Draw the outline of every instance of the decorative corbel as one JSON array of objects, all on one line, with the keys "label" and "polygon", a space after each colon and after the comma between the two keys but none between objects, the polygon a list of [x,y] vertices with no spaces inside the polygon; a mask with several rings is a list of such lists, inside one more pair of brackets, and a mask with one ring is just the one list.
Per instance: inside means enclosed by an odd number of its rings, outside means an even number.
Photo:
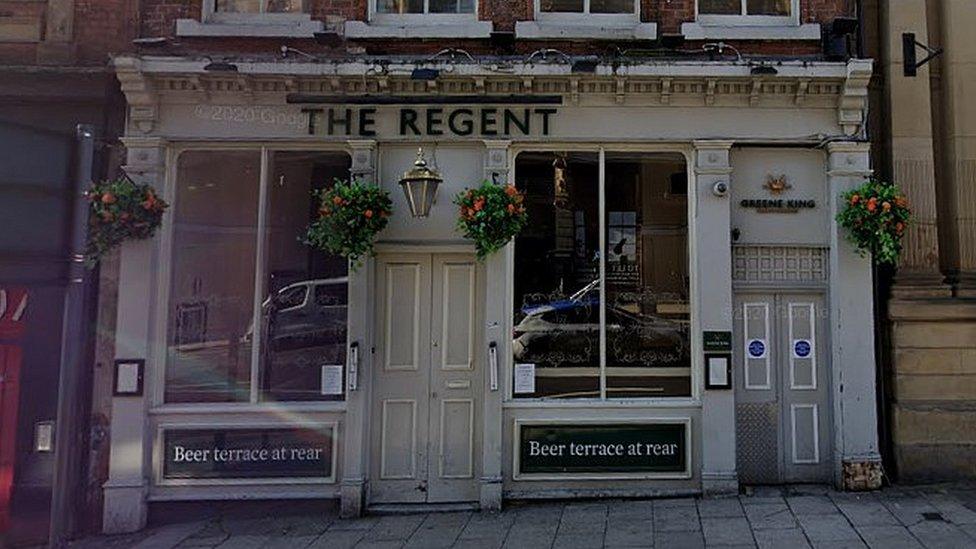
[{"label": "decorative corbel", "polygon": [[762,80],[759,78],[753,78],[751,86],[750,96],[749,100],[750,106],[754,107],[759,105],[760,101],[760,97],[762,92]]},{"label": "decorative corbel", "polygon": [[795,105],[800,106],[805,102],[806,95],[808,91],[809,87],[810,79],[800,79],[797,84],[797,89],[794,100]]},{"label": "decorative corbel", "polygon": [[158,117],[158,96],[151,82],[142,70],[142,63],[139,58],[128,56],[120,56],[113,59],[113,64],[120,86],[128,104],[128,119],[134,128],[145,135],[152,132]]},{"label": "decorative corbel", "polygon": [[851,59],[847,65],[847,77],[844,83],[842,93],[838,101],[838,122],[846,135],[854,135],[859,132],[864,122],[864,113],[868,100],[868,87],[872,73],[872,60],[858,59]]},{"label": "decorative corbel", "polygon": [[713,78],[709,78],[706,82],[706,92],[705,101],[706,105],[710,106],[714,105],[717,85],[717,79]]},{"label": "decorative corbel", "polygon": [[661,84],[661,93],[660,102],[663,104],[669,104],[671,100],[673,78],[663,78]]}]

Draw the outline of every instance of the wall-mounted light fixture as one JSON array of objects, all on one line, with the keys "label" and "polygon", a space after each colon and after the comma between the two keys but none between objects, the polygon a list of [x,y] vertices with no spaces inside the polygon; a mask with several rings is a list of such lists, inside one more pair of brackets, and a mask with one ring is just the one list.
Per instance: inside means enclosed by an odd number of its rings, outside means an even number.
[{"label": "wall-mounted light fixture", "polygon": [[399,183],[403,189],[409,205],[412,216],[416,218],[424,218],[428,216],[436,194],[437,188],[443,180],[439,172],[428,167],[422,148],[419,148],[413,168],[405,172]]}]

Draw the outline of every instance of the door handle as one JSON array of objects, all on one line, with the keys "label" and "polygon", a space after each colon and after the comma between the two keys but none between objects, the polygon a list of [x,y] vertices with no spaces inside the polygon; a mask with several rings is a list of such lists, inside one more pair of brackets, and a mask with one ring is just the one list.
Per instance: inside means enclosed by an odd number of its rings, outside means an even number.
[{"label": "door handle", "polygon": [[497,345],[493,340],[489,345],[489,363],[490,391],[498,391],[498,376]]},{"label": "door handle", "polygon": [[350,344],[348,359],[349,362],[348,367],[347,383],[349,391],[356,391],[358,387],[359,345],[357,341]]}]

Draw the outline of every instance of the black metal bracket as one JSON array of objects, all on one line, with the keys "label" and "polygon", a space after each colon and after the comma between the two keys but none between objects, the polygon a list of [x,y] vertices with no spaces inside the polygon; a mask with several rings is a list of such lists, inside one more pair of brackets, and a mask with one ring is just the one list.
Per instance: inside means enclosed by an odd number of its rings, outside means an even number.
[{"label": "black metal bracket", "polygon": [[[909,77],[913,77],[917,76],[917,69],[943,53],[943,48],[933,48],[918,42],[914,33],[902,33],[903,51],[904,76]],[[916,48],[921,48],[929,54],[920,61],[917,58],[917,53]]]}]

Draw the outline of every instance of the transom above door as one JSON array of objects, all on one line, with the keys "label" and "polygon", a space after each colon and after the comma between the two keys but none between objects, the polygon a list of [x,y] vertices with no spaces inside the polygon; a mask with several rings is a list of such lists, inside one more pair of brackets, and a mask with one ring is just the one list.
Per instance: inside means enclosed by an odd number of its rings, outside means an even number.
[{"label": "transom above door", "polygon": [[480,337],[481,270],[473,256],[464,254],[383,254],[377,258],[375,329],[376,349],[372,398],[372,424],[370,503],[420,503],[477,501],[479,494],[477,480],[480,469],[481,439],[479,412],[481,408],[484,384]]}]

